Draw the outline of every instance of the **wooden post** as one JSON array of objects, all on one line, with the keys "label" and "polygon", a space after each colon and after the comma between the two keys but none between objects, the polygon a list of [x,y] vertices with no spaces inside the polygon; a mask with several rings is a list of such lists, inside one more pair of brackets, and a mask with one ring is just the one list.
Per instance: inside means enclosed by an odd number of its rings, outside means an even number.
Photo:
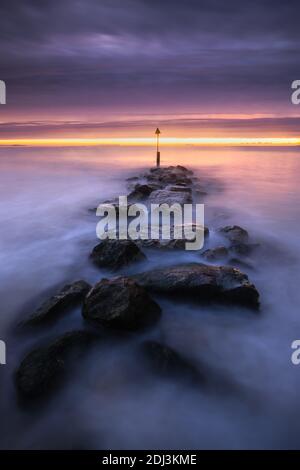
[{"label": "wooden post", "polygon": [[160,159],[159,142],[159,136],[161,132],[160,131],[158,127],[155,132],[155,133],[157,137],[157,147],[156,151],[157,149],[156,156],[156,166],[159,167],[160,167]]},{"label": "wooden post", "polygon": [[160,153],[161,152],[157,151],[157,155],[156,166],[159,167],[160,167]]}]

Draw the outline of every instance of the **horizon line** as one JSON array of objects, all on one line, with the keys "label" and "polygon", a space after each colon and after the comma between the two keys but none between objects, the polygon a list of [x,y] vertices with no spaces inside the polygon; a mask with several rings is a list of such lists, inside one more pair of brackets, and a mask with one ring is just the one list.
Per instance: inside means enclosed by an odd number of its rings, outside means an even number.
[{"label": "horizon line", "polygon": [[[102,146],[156,146],[156,138],[141,137],[119,138],[44,138],[28,139],[24,138],[14,139],[0,139],[0,146],[1,146],[52,147]],[[217,138],[205,137],[160,137],[160,146],[181,146],[185,145],[206,146],[300,146],[300,138],[294,137],[221,137]]]}]

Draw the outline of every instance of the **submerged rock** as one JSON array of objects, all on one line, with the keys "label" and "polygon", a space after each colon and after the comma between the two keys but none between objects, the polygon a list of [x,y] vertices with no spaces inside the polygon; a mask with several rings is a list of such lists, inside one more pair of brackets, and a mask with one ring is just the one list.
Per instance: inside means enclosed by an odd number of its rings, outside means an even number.
[{"label": "submerged rock", "polygon": [[206,260],[210,261],[214,261],[226,258],[228,255],[228,250],[226,247],[222,246],[219,246],[205,251],[201,254]]},{"label": "submerged rock", "polygon": [[57,294],[53,296],[42,304],[29,318],[22,323],[23,326],[30,325],[37,325],[48,321],[52,321],[64,311],[69,308],[81,303],[91,287],[88,283],[82,280],[80,280],[71,284],[65,285]]},{"label": "submerged rock", "polygon": [[242,305],[253,308],[258,308],[259,304],[259,294],[254,285],[250,283],[247,276],[237,269],[226,266],[214,266],[195,263],[181,265],[157,269],[135,275],[134,278],[138,283],[148,289],[167,295],[176,296],[180,295],[200,302],[210,300],[208,301],[228,302]]},{"label": "submerged rock", "polygon": [[140,249],[136,243],[131,240],[117,240],[107,239],[102,241],[97,245],[94,248],[90,256],[93,261],[96,265],[100,267],[109,268],[113,270],[117,270],[124,266],[134,262],[146,259],[146,257]]},{"label": "submerged rock", "polygon": [[222,228],[219,229],[219,232],[232,242],[237,244],[240,243],[247,243],[249,238],[248,232],[246,230],[239,226],[235,225],[231,226],[226,226]]},{"label": "submerged rock", "polygon": [[132,176],[130,177],[129,177],[125,180],[129,182],[136,181],[140,178],[137,176]]},{"label": "submerged rock", "polygon": [[124,277],[120,277],[109,280],[103,279],[95,285],[89,293],[85,300],[82,313],[84,318],[97,324],[112,328],[126,330],[137,330],[151,325],[157,321],[161,315],[161,311],[160,307],[149,295],[144,288],[139,285],[132,279]]},{"label": "submerged rock", "polygon": [[177,379],[182,381],[187,380],[195,382],[205,382],[204,377],[199,372],[188,360],[184,358],[178,353],[168,346],[155,341],[145,341],[141,346],[141,350],[142,354],[145,359],[148,366],[152,372],[164,378]]},{"label": "submerged rock", "polygon": [[72,331],[63,335],[44,347],[37,348],[27,354],[16,371],[15,378],[15,384],[19,395],[22,399],[31,400],[46,395],[51,391],[66,372],[79,354],[96,338],[95,334],[87,331]]},{"label": "submerged rock", "polygon": [[247,256],[251,254],[259,245],[258,244],[240,243],[235,243],[230,246],[230,252],[243,256]]},{"label": "submerged rock", "polygon": [[238,267],[243,269],[252,270],[254,269],[251,263],[247,261],[239,259],[240,258],[230,258],[227,264],[233,266]]}]

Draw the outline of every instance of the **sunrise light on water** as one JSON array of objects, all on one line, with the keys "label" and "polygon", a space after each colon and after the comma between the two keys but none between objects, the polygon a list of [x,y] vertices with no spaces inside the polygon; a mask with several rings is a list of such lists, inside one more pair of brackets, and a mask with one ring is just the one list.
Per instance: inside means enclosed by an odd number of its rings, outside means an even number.
[{"label": "sunrise light on water", "polygon": [[[155,139],[144,137],[130,137],[128,138],[48,138],[26,139],[0,139],[0,146],[10,146],[51,147],[77,147],[100,146],[155,146]],[[183,146],[187,145],[202,146],[300,146],[300,138],[290,137],[221,137],[217,138],[205,137],[165,137],[160,140],[161,146]]]}]

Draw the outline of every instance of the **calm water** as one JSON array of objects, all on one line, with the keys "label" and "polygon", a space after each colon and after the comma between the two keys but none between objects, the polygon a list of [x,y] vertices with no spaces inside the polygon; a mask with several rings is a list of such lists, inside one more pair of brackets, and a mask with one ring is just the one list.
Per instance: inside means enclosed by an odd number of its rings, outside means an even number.
[{"label": "calm water", "polygon": [[[7,342],[8,364],[0,368],[1,396],[1,422],[0,447],[8,448],[300,448],[300,414],[299,397],[300,387],[300,367],[291,365],[291,341],[300,338],[300,240],[300,154],[294,149],[206,149],[197,148],[163,149],[162,155],[164,164],[182,164],[192,167],[208,190],[205,205],[206,224],[211,228],[210,245],[219,243],[214,228],[233,223],[244,226],[261,247],[251,260],[253,267],[245,270],[261,293],[261,311],[259,315],[241,309],[226,307],[210,308],[162,300],[163,318],[154,330],[124,342],[93,351],[77,366],[75,376],[40,409],[24,410],[17,405],[11,376],[24,353],[44,340],[65,331],[82,326],[79,308],[52,327],[29,334],[15,334],[13,326],[63,283],[82,278],[94,283],[107,273],[92,266],[87,258],[96,241],[95,229],[97,220],[89,210],[103,200],[126,193],[125,178],[150,166],[153,161],[153,150],[141,148],[110,148],[80,149],[0,149],[0,208],[1,226],[0,249],[0,279],[1,299],[0,338]],[[161,339],[187,357],[197,365],[204,364],[221,378],[215,394],[159,380],[147,381],[136,353],[136,344],[146,337]],[[155,252],[149,254],[148,267],[180,261],[201,259],[197,253],[166,254],[163,259]],[[234,385],[234,392],[224,393],[223,380]]]}]

